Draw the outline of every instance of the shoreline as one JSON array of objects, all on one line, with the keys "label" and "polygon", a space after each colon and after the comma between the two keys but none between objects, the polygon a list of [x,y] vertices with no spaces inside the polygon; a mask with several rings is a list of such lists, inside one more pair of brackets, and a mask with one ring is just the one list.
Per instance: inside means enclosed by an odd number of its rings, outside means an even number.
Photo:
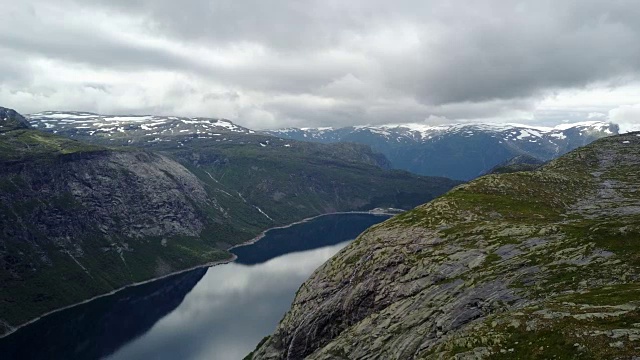
[{"label": "shoreline", "polygon": [[252,245],[264,238],[269,231],[288,228],[297,225],[311,221],[324,216],[336,215],[359,214],[363,214],[383,216],[393,216],[398,214],[387,212],[375,212],[374,210],[367,211],[351,211],[337,212],[322,214],[307,218],[301,220],[290,224],[272,227],[263,231],[258,235],[251,239],[242,243],[231,246],[225,250],[232,256],[228,259],[211,262],[176,271],[157,277],[125,285],[118,288],[66,306],[52,310],[26,322],[11,328],[5,333],[0,335],[0,339],[7,337],[22,328],[32,324],[47,316],[87,303],[100,298],[110,296],[129,288],[142,285],[194,270],[204,268],[208,268],[220,265],[228,264],[234,262],[237,258],[236,254],[230,253],[232,249],[240,247]]},{"label": "shoreline", "polygon": [[77,306],[85,304],[94,300],[112,295],[129,288],[142,285],[194,270],[202,268],[207,268],[234,262],[238,257],[234,254],[229,259],[216,261],[191,267],[173,272],[168,274],[153,278],[129,284],[102,294],[97,295],[79,302],[52,310],[24,323],[14,327],[6,333],[0,335],[0,340],[14,333],[20,329],[31,324],[32,324],[45,317]]},{"label": "shoreline", "polygon": [[265,230],[255,237],[245,242],[231,246],[227,251],[231,251],[233,249],[254,244],[266,236],[267,232],[272,230],[285,229],[290,227],[308,222],[321,217],[333,215],[363,214],[371,215],[384,216],[391,216],[398,215],[393,213],[387,212],[375,212],[371,211],[353,211],[335,212],[317,215],[312,217],[306,218],[296,222],[285,225],[272,227]]}]

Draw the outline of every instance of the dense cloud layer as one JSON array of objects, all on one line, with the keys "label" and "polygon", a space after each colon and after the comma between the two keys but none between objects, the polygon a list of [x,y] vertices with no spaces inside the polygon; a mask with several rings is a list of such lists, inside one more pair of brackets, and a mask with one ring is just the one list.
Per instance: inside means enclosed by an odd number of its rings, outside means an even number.
[{"label": "dense cloud layer", "polygon": [[166,0],[2,0],[3,16],[0,26],[0,103],[26,112],[71,109],[109,113],[146,113],[229,117],[249,127],[318,126],[372,123],[467,121],[471,120],[551,123],[609,117],[634,124],[640,105],[640,4],[635,0],[472,1],[392,1],[372,0],[332,1],[197,0],[185,2]]}]

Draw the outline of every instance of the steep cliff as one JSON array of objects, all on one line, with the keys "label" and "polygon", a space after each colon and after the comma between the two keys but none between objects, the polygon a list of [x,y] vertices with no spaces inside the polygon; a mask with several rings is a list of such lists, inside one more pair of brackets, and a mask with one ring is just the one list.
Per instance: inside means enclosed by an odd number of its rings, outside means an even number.
[{"label": "steep cliff", "polygon": [[216,229],[223,216],[215,199],[209,196],[202,182],[181,165],[161,155],[139,151],[115,151],[83,144],[28,129],[6,132],[0,140],[0,257],[0,321],[8,329],[47,311],[109,291],[124,285],[213,261],[228,258],[229,254],[218,247]]},{"label": "steep cliff", "polygon": [[640,353],[640,245],[640,133],[606,138],[572,152],[534,171],[486,176],[456,188],[440,198],[371,228],[350,245],[316,271],[300,288],[290,310],[272,335],[258,346],[251,359],[374,359],[579,358],[583,359],[629,358]]}]

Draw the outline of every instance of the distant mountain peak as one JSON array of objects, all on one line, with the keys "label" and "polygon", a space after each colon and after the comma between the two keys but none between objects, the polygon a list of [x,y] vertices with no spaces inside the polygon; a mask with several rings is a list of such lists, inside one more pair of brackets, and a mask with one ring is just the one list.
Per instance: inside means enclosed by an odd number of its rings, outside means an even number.
[{"label": "distant mountain peak", "polygon": [[0,132],[12,130],[17,129],[26,129],[30,127],[29,123],[24,117],[14,110],[8,108],[0,107]]}]

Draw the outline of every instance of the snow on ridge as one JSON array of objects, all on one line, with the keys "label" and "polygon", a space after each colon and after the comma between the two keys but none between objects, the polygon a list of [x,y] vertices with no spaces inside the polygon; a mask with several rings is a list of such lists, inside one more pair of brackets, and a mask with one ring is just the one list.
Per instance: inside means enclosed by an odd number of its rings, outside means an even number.
[{"label": "snow on ridge", "polygon": [[[304,131],[304,129],[301,129],[293,127],[288,127],[290,128],[284,128],[280,129],[270,130],[268,132],[276,133],[285,134],[292,132]],[[311,128],[306,128],[309,129]]]},{"label": "snow on ridge", "polygon": [[101,115],[83,112],[64,112],[47,111],[26,115],[31,124],[43,126],[48,128],[58,126],[68,128],[86,129],[85,125],[95,129],[99,129],[103,132],[107,131],[115,125],[120,132],[126,132],[121,126],[133,125],[133,129],[141,129],[145,131],[155,131],[159,127],[166,127],[164,131],[182,129],[189,126],[205,130],[215,130],[215,128],[223,128],[232,132],[243,132],[253,133],[253,131],[244,128],[235,124],[229,120],[223,119],[208,118],[144,115]]},{"label": "snow on ridge", "polygon": [[553,127],[547,126],[540,126],[515,123],[492,123],[470,122],[435,125],[416,123],[396,124],[392,124],[373,126],[356,126],[357,129],[366,128],[403,129],[402,128],[420,132],[429,131],[439,131],[460,130],[469,128],[473,129],[493,131],[504,131],[512,129],[534,131],[537,133],[542,133],[567,130],[576,127],[609,127],[611,123],[603,121],[584,121],[557,125]]},{"label": "snow on ridge", "polygon": [[130,116],[103,116],[102,118],[106,120],[109,120],[119,122],[144,122],[152,120],[156,119],[154,118],[156,117],[147,115],[141,116],[132,115]]},{"label": "snow on ridge", "polygon": [[571,128],[578,127],[595,127],[610,126],[611,123],[606,122],[602,121],[583,121],[585,122],[568,123],[555,126],[554,129],[561,130],[567,130]]},{"label": "snow on ridge", "polygon": [[[576,128],[581,131],[586,130],[600,131],[610,134],[614,134],[610,129],[612,123],[604,121],[584,121],[550,126],[541,126],[513,123],[492,123],[468,122],[434,125],[422,123],[389,124],[379,125],[359,125],[343,128],[355,132],[365,131],[387,137],[395,137],[398,142],[403,138],[419,138],[426,140],[449,133],[456,133],[467,137],[472,136],[479,132],[491,133],[505,141],[517,140],[535,142],[539,139],[546,138],[560,140],[566,139],[565,131]],[[304,137],[310,136],[315,138],[320,137],[330,130],[342,130],[331,128],[287,128],[270,131],[274,133],[287,134],[292,132],[301,131]]]},{"label": "snow on ridge", "polygon": [[212,123],[216,126],[222,127],[232,131],[241,130],[243,129],[230,121],[228,120],[219,119],[214,123]]},{"label": "snow on ridge", "polygon": [[640,124],[630,123],[621,123],[619,124],[620,128],[620,133],[623,134],[633,132],[640,131]]},{"label": "snow on ridge", "polygon": [[49,114],[45,112],[46,113],[31,114],[26,117],[31,118],[38,117],[36,118],[57,119],[89,119],[99,117],[94,114],[82,114],[84,115],[69,113],[53,113]]}]

